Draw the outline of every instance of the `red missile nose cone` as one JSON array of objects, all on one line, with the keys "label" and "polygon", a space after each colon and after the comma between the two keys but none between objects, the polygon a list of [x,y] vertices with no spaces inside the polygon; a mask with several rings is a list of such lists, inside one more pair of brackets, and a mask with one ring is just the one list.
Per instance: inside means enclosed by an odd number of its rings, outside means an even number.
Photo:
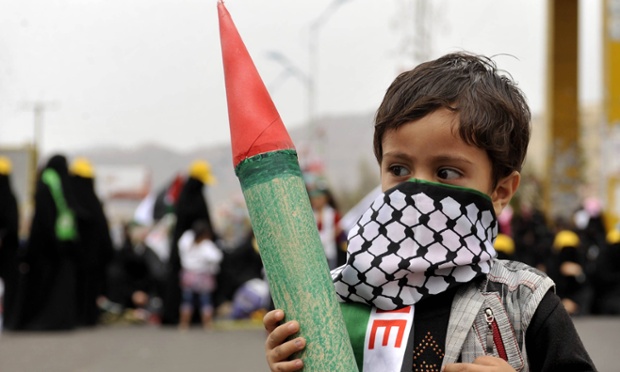
[{"label": "red missile nose cone", "polygon": [[287,149],[294,149],[294,145],[268,92],[230,16],[222,1],[218,1],[218,7],[220,34],[225,80],[234,167],[246,158],[262,153]]}]

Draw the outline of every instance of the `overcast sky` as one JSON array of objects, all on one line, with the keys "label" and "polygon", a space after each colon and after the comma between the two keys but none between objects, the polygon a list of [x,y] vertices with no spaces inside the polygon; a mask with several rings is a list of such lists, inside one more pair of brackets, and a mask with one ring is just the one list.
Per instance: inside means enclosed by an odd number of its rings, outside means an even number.
[{"label": "overcast sky", "polygon": [[[217,0],[0,0],[0,146],[25,144],[34,140],[33,102],[45,102],[43,149],[45,153],[60,151],[79,153],[80,149],[112,145],[127,148],[147,143],[156,143],[181,151],[212,144],[230,142],[219,37]],[[302,124],[308,119],[306,84],[297,76],[281,79],[286,70],[283,64],[269,57],[269,52],[279,53],[304,75],[308,73],[309,26],[326,9],[333,9],[316,34],[318,42],[317,109],[318,116],[374,112],[386,88],[400,70],[412,67],[415,62],[411,52],[402,53],[402,45],[412,45],[408,38],[412,25],[424,22],[429,33],[427,54],[431,59],[459,49],[495,56],[499,67],[508,70],[526,94],[535,114],[543,111],[545,94],[546,0],[451,0],[431,1],[424,18],[417,20],[410,0],[227,0],[226,5],[259,70],[286,125],[290,127]],[[580,95],[583,102],[599,102],[601,95],[600,0],[581,1],[581,38]]]}]

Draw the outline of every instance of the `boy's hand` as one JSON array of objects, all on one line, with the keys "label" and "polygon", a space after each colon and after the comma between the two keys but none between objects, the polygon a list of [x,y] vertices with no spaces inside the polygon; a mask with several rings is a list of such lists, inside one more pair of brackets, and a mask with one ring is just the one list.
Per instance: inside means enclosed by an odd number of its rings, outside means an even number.
[{"label": "boy's hand", "polygon": [[287,341],[285,340],[300,330],[298,321],[289,321],[281,325],[278,324],[284,319],[284,312],[281,310],[274,310],[269,312],[264,316],[263,321],[264,326],[268,333],[265,345],[266,357],[270,370],[274,372],[280,372],[297,371],[303,369],[303,363],[301,359],[296,359],[289,361],[288,359],[292,354],[301,350],[305,347],[305,339],[300,337]]},{"label": "boy's hand", "polygon": [[500,358],[489,356],[482,356],[475,359],[473,363],[455,363],[446,365],[442,372],[514,372],[515,370],[504,360]]}]

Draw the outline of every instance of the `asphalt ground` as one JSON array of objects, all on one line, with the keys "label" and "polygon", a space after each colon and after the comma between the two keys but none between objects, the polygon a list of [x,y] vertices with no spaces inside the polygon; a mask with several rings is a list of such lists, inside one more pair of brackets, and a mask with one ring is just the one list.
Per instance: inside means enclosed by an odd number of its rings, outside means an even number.
[{"label": "asphalt ground", "polygon": [[[221,322],[208,332],[197,326],[187,331],[180,331],[173,327],[162,327],[143,325],[100,326],[93,329],[58,333],[23,333],[5,332],[0,337],[0,372],[34,372],[110,372],[210,371],[223,372],[267,371],[264,353],[265,332],[259,323],[242,323]],[[584,317],[575,319],[575,324],[586,347],[600,372],[620,372],[620,318]]]}]

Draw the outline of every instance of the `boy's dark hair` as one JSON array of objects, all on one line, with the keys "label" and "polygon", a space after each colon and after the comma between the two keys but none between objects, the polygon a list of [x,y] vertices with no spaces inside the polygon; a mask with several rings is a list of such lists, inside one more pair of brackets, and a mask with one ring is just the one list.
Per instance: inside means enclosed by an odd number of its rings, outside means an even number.
[{"label": "boy's dark hair", "polygon": [[407,123],[421,118],[440,108],[445,108],[455,112],[459,117],[458,134],[467,144],[476,146],[486,151],[492,164],[492,179],[495,186],[499,179],[508,175],[515,170],[520,171],[526,154],[530,136],[530,124],[531,114],[524,95],[509,77],[500,75],[495,63],[490,58],[461,52],[446,55],[435,60],[423,63],[412,70],[400,74],[389,87],[375,117],[374,152],[380,164],[383,156],[382,141],[386,131],[394,130]]}]

